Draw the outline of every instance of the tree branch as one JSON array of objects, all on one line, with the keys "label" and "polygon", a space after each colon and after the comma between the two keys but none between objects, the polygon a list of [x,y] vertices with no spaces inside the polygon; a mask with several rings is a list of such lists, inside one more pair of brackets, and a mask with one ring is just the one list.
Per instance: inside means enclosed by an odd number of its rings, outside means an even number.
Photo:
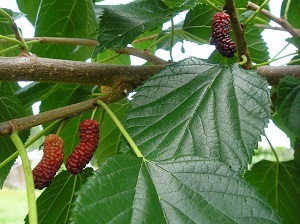
[{"label": "tree branch", "polygon": [[136,83],[136,82],[140,83],[164,68],[164,65],[148,66],[134,66],[114,65],[74,61],[33,57],[0,57],[0,81],[35,81],[40,82],[63,83],[83,84],[96,85],[111,86],[118,80],[123,80]]},{"label": "tree branch", "polygon": [[13,131],[11,130],[16,130],[21,131],[35,126],[55,120],[62,118],[72,117],[94,108],[97,100],[97,98],[96,98],[89,100],[79,103],[60,108],[48,111],[35,115],[29,116],[8,121],[0,123],[0,135],[5,135],[9,134]]},{"label": "tree branch", "polygon": [[227,12],[230,16],[232,28],[235,38],[236,42],[239,59],[239,61],[243,61],[242,55],[245,55],[247,58],[247,62],[243,67],[247,69],[250,69],[252,66],[252,60],[248,50],[247,44],[244,33],[244,29],[240,23],[238,17],[236,10],[234,1],[232,0],[225,0],[225,8]]},{"label": "tree branch", "polygon": [[116,51],[118,52],[116,53],[125,54],[133,55],[146,60],[147,61],[153,63],[151,64],[159,65],[170,64],[170,62],[164,60],[150,53],[149,51],[145,50],[140,50],[135,48],[129,47],[124,48]]},{"label": "tree branch", "polygon": [[[160,71],[167,65],[136,66],[118,65],[92,63],[54,59],[35,57],[0,57],[0,81],[35,81],[39,82],[68,83],[88,85],[114,86],[115,84],[126,83],[131,83],[134,87],[141,84],[141,83]],[[290,65],[288,66],[262,66],[257,68],[258,73],[262,76],[265,77],[270,84],[274,85],[278,84],[278,81],[287,75],[293,75],[300,78],[300,65]]]},{"label": "tree branch", "polygon": [[[272,20],[281,26],[293,36],[295,37],[299,37],[300,36],[300,32],[297,30],[292,26],[288,23],[286,19],[279,18],[275,16],[268,11],[264,9],[259,13],[261,14]],[[259,6],[249,1],[247,7],[249,10],[253,10],[253,11],[257,10]]]},{"label": "tree branch", "polygon": [[[35,57],[0,57],[0,81],[29,81],[52,82],[100,85],[112,86],[113,91],[108,94],[101,97],[101,100],[108,103],[113,102],[125,96],[124,92],[130,92],[137,86],[150,77],[162,70],[167,65],[145,66],[104,65],[103,64],[50,59]],[[13,129],[20,131],[45,123],[62,118],[72,117],[94,108],[97,98],[68,106],[45,112],[39,114],[0,123],[0,135],[5,135],[10,134]],[[257,71],[261,76],[266,78],[270,85],[277,85],[280,80],[286,76],[291,75],[300,78],[300,65],[290,65],[288,66],[262,66],[257,68]]]}]

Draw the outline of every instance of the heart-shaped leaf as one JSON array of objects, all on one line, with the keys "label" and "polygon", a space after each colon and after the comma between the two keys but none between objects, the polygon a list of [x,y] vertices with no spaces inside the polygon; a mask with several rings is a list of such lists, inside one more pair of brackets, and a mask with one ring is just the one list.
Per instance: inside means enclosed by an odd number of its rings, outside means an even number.
[{"label": "heart-shaped leaf", "polygon": [[206,161],[197,157],[182,157],[172,161],[155,163],[134,157],[122,155],[109,158],[99,167],[94,176],[90,178],[79,191],[71,216],[72,223],[145,223],[263,223],[279,223],[280,219],[267,203],[260,197],[250,185],[243,181],[241,177],[227,166],[216,160]]},{"label": "heart-shaped leaf", "polygon": [[254,71],[248,71],[241,68],[237,65],[225,66],[218,64],[212,64],[196,58],[191,58],[168,67],[139,88],[131,103],[128,114],[124,121],[124,125],[139,147],[142,153],[147,159],[161,161],[183,155],[196,155],[201,157],[217,159],[230,165],[235,170],[241,172],[247,167],[259,139],[270,117],[270,100],[267,82]]}]

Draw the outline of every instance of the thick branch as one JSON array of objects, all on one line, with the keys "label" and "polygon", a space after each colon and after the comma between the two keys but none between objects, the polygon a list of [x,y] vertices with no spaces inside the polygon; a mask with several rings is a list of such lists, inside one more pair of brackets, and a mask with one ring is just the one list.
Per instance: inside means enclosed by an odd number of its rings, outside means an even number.
[{"label": "thick branch", "polygon": [[266,78],[269,84],[273,86],[278,84],[280,80],[289,75],[292,76],[299,78],[300,78],[300,65],[290,65],[288,66],[262,66],[257,68],[257,71],[261,76]]},{"label": "thick branch", "polygon": [[30,81],[45,82],[64,83],[85,84],[98,85],[111,86],[118,80],[133,80],[140,83],[164,68],[162,65],[150,66],[131,66],[113,65],[94,63],[52,59],[36,57],[0,57],[0,81]]},{"label": "thick branch", "polygon": [[248,69],[250,69],[252,66],[252,60],[248,50],[247,44],[244,33],[244,29],[240,23],[238,17],[236,10],[234,1],[232,0],[225,0],[225,7],[227,12],[230,16],[232,28],[235,38],[238,52],[239,60],[243,62],[242,55],[245,55],[247,58],[247,62],[244,67]]},{"label": "thick branch", "polygon": [[[279,18],[275,16],[268,11],[264,9],[260,12],[260,13],[268,18],[272,20],[281,26],[293,36],[295,37],[299,37],[300,36],[300,32],[297,30],[292,26],[288,23],[286,19]],[[250,11],[251,10],[255,11],[259,6],[249,1],[247,7]]]},{"label": "thick branch", "polygon": [[[113,86],[114,92],[110,95],[105,95],[102,100],[109,102],[119,99],[124,96],[124,90],[131,91],[134,87],[139,85],[146,79],[163,69],[165,66],[160,65],[154,66],[128,66],[102,65],[95,63],[77,62],[52,59],[24,57],[4,58],[0,58],[0,81],[32,81],[55,82],[104,85]],[[10,134],[13,128],[21,131],[44,123],[62,118],[71,117],[84,112],[93,108],[97,99],[93,99],[87,101],[45,112],[39,114],[0,123],[0,135],[5,135]],[[260,75],[266,78],[268,82],[272,85],[278,84],[279,80],[288,75],[291,75],[300,78],[300,65],[291,65],[289,66],[266,66],[258,67],[257,70]]]},{"label": "thick branch", "polygon": [[[32,81],[45,82],[66,83],[87,84],[93,85],[112,86],[123,81],[130,83],[132,81],[135,85],[139,85],[148,78],[162,70],[167,65],[141,66],[134,66],[116,65],[92,63],[72,61],[42,58],[36,57],[0,57],[0,81]],[[300,65],[290,65],[288,66],[266,66],[258,67],[257,70],[260,75],[265,77],[270,84],[274,85],[278,84],[278,80],[287,75],[293,75],[300,78]]]}]

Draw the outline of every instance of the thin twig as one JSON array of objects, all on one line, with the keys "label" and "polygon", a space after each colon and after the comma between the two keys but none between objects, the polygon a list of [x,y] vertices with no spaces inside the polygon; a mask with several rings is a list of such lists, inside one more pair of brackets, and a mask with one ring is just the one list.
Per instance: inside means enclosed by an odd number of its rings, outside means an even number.
[{"label": "thin twig", "polygon": [[244,33],[244,29],[240,23],[238,17],[235,6],[234,0],[225,0],[225,8],[227,12],[230,16],[232,28],[235,38],[236,42],[239,59],[239,61],[243,61],[242,55],[245,55],[247,58],[247,63],[244,65],[243,66],[244,68],[249,69],[252,67],[252,60],[248,50],[247,44]]},{"label": "thin twig", "polygon": [[135,48],[129,47],[125,47],[125,48],[118,50],[117,53],[123,54],[127,54],[136,56],[152,63],[153,64],[157,65],[161,65],[170,64],[170,62],[164,60],[152,54],[147,50],[140,50]]},{"label": "thin twig", "polygon": [[[290,25],[286,19],[279,18],[275,16],[267,10],[264,9],[260,11],[260,15],[261,14],[280,25],[282,27],[293,36],[295,37],[299,37],[300,36],[300,32],[294,28],[294,27]],[[253,10],[254,11],[258,9],[259,7],[259,6],[249,1],[247,7],[249,10]]]},{"label": "thin twig", "polygon": [[[287,30],[282,27],[276,26],[276,27],[264,24],[255,24],[256,27],[262,29],[268,29],[272,30],[283,31],[287,32]],[[300,33],[300,29],[295,29],[296,31]]]},{"label": "thin twig", "polygon": [[244,23],[244,27],[245,26],[260,13],[263,9],[269,2],[271,0],[265,0],[255,11]]}]

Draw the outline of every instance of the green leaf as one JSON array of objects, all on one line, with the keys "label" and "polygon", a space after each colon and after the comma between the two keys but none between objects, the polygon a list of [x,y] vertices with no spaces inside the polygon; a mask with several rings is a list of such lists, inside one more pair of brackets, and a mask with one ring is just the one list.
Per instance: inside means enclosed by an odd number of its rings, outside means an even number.
[{"label": "green leaf", "polygon": [[268,49],[261,35],[261,30],[260,30],[251,23],[249,23],[246,28],[245,31],[245,35],[248,47],[249,52],[251,56],[253,62],[259,64],[257,63],[262,63],[267,61],[269,60],[269,56]]},{"label": "green leaf", "polygon": [[[75,199],[75,194],[81,187],[86,181],[88,177],[92,175],[93,169],[87,167],[83,172],[77,175],[72,175],[65,171],[62,172],[56,176],[50,186],[46,188],[43,192],[37,199],[37,204],[38,216],[39,224],[64,224],[69,223],[69,217],[72,203]],[[28,217],[26,217],[26,223],[28,223]]]},{"label": "green leaf", "polygon": [[[13,36],[14,34],[14,33],[12,29],[8,23],[7,19],[1,14],[0,15],[0,25],[1,35],[6,36]],[[20,51],[19,48],[17,48],[14,50],[8,51],[0,54],[0,56],[4,56],[8,57],[9,56],[15,56],[19,55]],[[12,43],[2,43],[4,44],[0,44],[0,51],[13,46],[17,44]],[[2,9],[10,15],[13,16],[14,12],[8,9]]]},{"label": "green leaf", "polygon": [[214,16],[215,12],[211,7],[205,4],[200,4],[188,12],[185,18],[183,26],[183,30],[184,30],[186,35],[188,36],[193,40],[198,43],[208,43],[211,33],[211,20]]},{"label": "green leaf", "polygon": [[[1,90],[3,86],[1,84],[0,89],[0,122],[2,122],[10,120],[16,118],[23,117],[27,115],[29,115],[19,100],[15,95],[9,94],[3,94]],[[0,139],[0,146],[1,144],[0,153],[0,163],[2,162],[15,152],[16,152],[16,149],[13,143],[8,136],[1,136]],[[12,165],[13,165],[14,161],[10,161],[7,165],[0,169],[0,188],[2,188],[4,182],[7,176],[10,171]],[[29,135],[29,131],[22,131],[24,132],[20,133],[20,138],[21,138],[23,142],[27,139]]]},{"label": "green leaf", "polygon": [[95,61],[101,63],[118,64],[126,65],[130,65],[131,59],[130,61],[130,56],[125,54],[118,54],[116,51],[109,49],[101,53],[96,56],[96,59],[92,59]]},{"label": "green leaf", "polygon": [[26,16],[26,17],[32,25],[34,25],[36,20],[36,17],[38,13],[38,11],[40,4],[41,0],[17,0],[18,7],[22,13],[23,12]]},{"label": "green leaf", "polygon": [[292,38],[287,38],[286,40],[287,42],[292,44],[298,49],[300,49],[300,37],[290,37]]},{"label": "green leaf", "polygon": [[[283,0],[282,3],[280,17],[283,18],[287,19],[288,22],[295,28],[300,28],[300,23],[298,18],[297,17],[300,10],[300,0],[292,0],[294,1]],[[287,4],[288,3],[290,4]]]},{"label": "green leaf", "polygon": [[280,219],[267,203],[239,176],[227,166],[217,161],[205,161],[196,157],[182,157],[172,161],[155,163],[138,158],[123,155],[108,158],[101,166],[94,176],[89,179],[80,190],[71,213],[72,223],[188,223],[279,223]]},{"label": "green leaf", "polygon": [[181,7],[188,8],[192,8],[197,2],[197,0],[162,0],[162,2],[168,6],[170,8],[174,8],[178,7],[183,8]]},{"label": "green leaf", "polygon": [[196,58],[189,58],[167,68],[152,78],[137,90],[137,94],[133,98],[128,114],[125,119],[124,124],[129,133],[147,159],[161,161],[183,155],[196,155],[201,157],[217,159],[232,166],[234,170],[241,172],[246,168],[251,159],[253,151],[257,147],[257,143],[270,117],[270,102],[267,82],[254,71],[249,71],[242,69],[237,65],[225,66],[218,64],[212,64]]},{"label": "green leaf", "polygon": [[[137,43],[132,43],[132,46],[135,48],[144,50],[145,49],[150,50],[150,51],[153,55],[157,49],[157,45],[151,46],[151,48],[148,47],[153,44],[158,38],[159,35],[162,31],[162,26],[160,25],[152,29],[145,32],[136,39],[145,38],[149,38]],[[153,38],[150,38],[151,37]]]},{"label": "green leaf", "polygon": [[97,39],[99,44],[94,51],[94,56],[99,53],[103,52],[105,50],[110,48],[119,49],[125,47],[130,43],[136,38],[146,31],[162,23],[166,17],[170,15],[171,13],[167,11],[168,7],[159,0],[148,0],[140,2],[133,2],[126,5],[122,5],[108,6],[104,7],[102,13],[100,17],[99,26],[99,34]]},{"label": "green leaf", "polygon": [[48,83],[38,82],[32,82],[32,83],[20,89],[15,93],[19,98],[25,107],[31,105],[36,102],[43,100],[50,94],[55,91],[56,91],[56,89],[60,87],[61,84]]},{"label": "green leaf", "polygon": [[[97,27],[95,17],[91,0],[80,0],[82,1],[66,0],[62,1],[56,0],[42,0],[38,11],[35,29],[35,36],[65,37],[76,38],[87,38]],[[86,46],[78,46],[63,44],[36,44],[32,47],[31,51],[37,55],[43,57],[76,60],[84,60],[89,59],[94,48]]]},{"label": "green leaf", "polygon": [[258,188],[259,193],[265,196],[268,200],[268,201],[283,219],[284,223],[299,223],[298,215],[300,212],[300,180],[299,169],[296,168],[294,161],[284,162],[279,163],[275,162],[267,161],[261,161],[253,166],[251,171],[246,172],[245,177],[249,182]]},{"label": "green leaf", "polygon": [[91,93],[91,87],[89,86],[85,86],[73,84],[55,84],[54,86],[50,87],[48,91],[43,95],[46,97],[44,97],[40,106],[40,110],[41,112],[50,110],[76,103],[80,102],[86,99]]},{"label": "green leaf", "polygon": [[289,130],[285,124],[285,123],[282,119],[278,114],[277,112],[276,112],[272,114],[272,120],[275,125],[282,131],[286,134],[288,138],[290,138],[291,147],[294,146],[296,139],[296,137],[294,133]]},{"label": "green leaf", "polygon": [[[122,136],[120,130],[118,129],[113,121],[110,116],[106,113],[105,113],[103,118],[100,124],[100,140],[98,148],[95,153],[95,155],[94,155],[96,159],[98,164],[101,164],[106,158],[111,156],[117,154],[119,148],[120,142],[120,140]],[[125,117],[125,112],[128,106],[128,101],[127,99],[123,99],[119,101],[108,105],[111,110],[115,113],[119,120],[121,120]]]},{"label": "green leaf", "polygon": [[300,116],[299,118],[300,110],[300,80],[294,77],[290,76],[288,76],[281,80],[277,88],[277,101],[276,110],[278,114],[282,119],[287,127],[291,131],[299,138],[300,138]]}]

